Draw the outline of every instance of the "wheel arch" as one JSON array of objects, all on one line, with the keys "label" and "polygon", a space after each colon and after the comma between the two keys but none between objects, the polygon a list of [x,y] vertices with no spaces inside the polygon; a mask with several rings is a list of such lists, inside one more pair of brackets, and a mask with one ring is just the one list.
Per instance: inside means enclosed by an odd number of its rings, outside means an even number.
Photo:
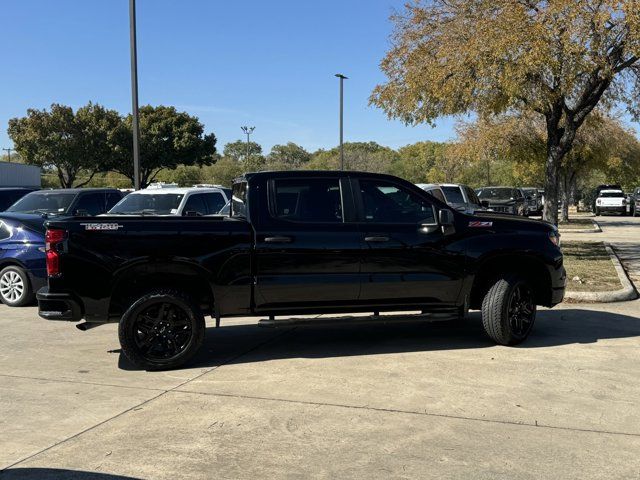
[{"label": "wheel arch", "polygon": [[535,255],[513,254],[493,255],[483,260],[478,266],[473,281],[469,297],[469,306],[473,309],[480,309],[485,295],[499,276],[506,273],[512,273],[521,275],[529,281],[534,289],[536,304],[541,305],[551,305],[552,287],[552,281],[550,273],[544,261]]},{"label": "wheel arch", "polygon": [[114,273],[108,310],[108,316],[119,318],[131,305],[137,299],[150,291],[163,288],[176,290],[189,295],[205,314],[211,314],[214,310],[214,287],[210,281],[206,271],[200,267],[191,263],[175,260],[158,263],[145,263],[128,266]]}]

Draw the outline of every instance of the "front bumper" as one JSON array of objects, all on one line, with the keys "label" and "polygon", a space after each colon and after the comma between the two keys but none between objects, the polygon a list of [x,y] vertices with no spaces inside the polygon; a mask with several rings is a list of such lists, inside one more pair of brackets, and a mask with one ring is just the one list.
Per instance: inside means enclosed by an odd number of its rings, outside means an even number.
[{"label": "front bumper", "polygon": [[43,287],[37,292],[36,297],[38,301],[38,314],[43,318],[48,320],[67,321],[80,321],[83,316],[82,305],[68,293],[52,293],[48,291],[48,287]]},{"label": "front bumper", "polygon": [[551,306],[555,306],[563,301],[565,293],[567,277],[565,267],[561,266],[552,273]]},{"label": "front bumper", "polygon": [[627,207],[625,206],[597,206],[600,212],[609,212],[626,213],[627,211]]}]

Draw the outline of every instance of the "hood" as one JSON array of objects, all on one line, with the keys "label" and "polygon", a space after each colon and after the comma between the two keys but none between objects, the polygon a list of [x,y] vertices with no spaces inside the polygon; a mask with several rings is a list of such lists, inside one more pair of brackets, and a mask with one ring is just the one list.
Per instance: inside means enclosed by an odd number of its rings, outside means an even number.
[{"label": "hood", "polygon": [[491,221],[503,228],[512,228],[516,230],[527,230],[550,231],[557,230],[555,226],[548,222],[542,220],[538,220],[530,218],[492,212],[481,212],[477,211],[474,215],[469,215],[469,219],[481,221]]},{"label": "hood", "polygon": [[[485,201],[488,201],[490,205],[513,205],[518,201],[515,199],[488,199]],[[480,198],[483,202],[485,199]]]}]

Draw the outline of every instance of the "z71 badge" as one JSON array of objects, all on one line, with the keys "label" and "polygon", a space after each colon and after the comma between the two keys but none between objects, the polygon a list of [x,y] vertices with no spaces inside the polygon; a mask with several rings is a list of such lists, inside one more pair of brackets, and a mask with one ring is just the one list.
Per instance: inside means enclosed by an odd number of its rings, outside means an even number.
[{"label": "z71 badge", "polygon": [[492,222],[490,221],[470,221],[468,225],[469,227],[474,228],[487,228],[492,227]]},{"label": "z71 badge", "polygon": [[117,230],[124,226],[116,223],[81,223],[80,225],[84,226],[86,231],[99,231],[106,230],[110,231]]}]

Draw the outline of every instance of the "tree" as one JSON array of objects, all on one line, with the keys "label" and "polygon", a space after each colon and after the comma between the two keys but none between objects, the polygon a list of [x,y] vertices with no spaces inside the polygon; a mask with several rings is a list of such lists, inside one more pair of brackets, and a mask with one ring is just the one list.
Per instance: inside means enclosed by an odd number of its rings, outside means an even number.
[{"label": "tree", "polygon": [[636,116],[640,110],[637,99],[640,92],[640,2],[635,0],[433,0],[425,3],[418,1],[406,6],[405,15],[394,15],[395,30],[392,47],[380,64],[388,82],[376,87],[370,101],[385,110],[388,115],[413,124],[423,122],[432,123],[440,116],[476,112],[482,117],[512,111],[537,113],[544,120],[546,133],[544,219],[557,223],[558,174],[563,158],[572,148],[577,132],[593,109],[600,104],[625,103]]},{"label": "tree", "polygon": [[[97,172],[105,171],[112,162],[117,148],[115,144],[121,125],[121,119],[117,112],[91,103],[74,112],[71,107],[52,103],[50,111],[45,110],[29,109],[26,117],[14,118],[9,121],[8,133],[21,157],[29,164],[37,165],[46,170],[53,169],[62,188],[87,185]],[[83,181],[75,182],[82,171],[88,172]]]},{"label": "tree", "polygon": [[[344,144],[345,169],[378,173],[384,173],[389,172],[391,165],[397,158],[397,152],[388,147],[382,146],[374,142],[348,142]],[[336,170],[340,168],[340,150],[338,146],[330,150],[319,150],[313,154],[313,159],[307,164],[308,168],[317,170],[326,169],[334,169]]]},{"label": "tree", "polygon": [[[214,134],[204,134],[204,127],[197,118],[184,112],[178,112],[174,107],[160,106],[155,107],[149,105],[140,107],[140,182],[142,189],[153,181],[163,169],[174,169],[181,165],[189,166],[194,165],[209,165],[214,162],[216,149],[216,138]],[[131,179],[133,185],[132,122],[131,115],[127,115],[124,124],[125,128],[121,129],[117,148],[118,158],[108,168],[121,174]]]},{"label": "tree", "polygon": [[223,157],[231,159],[241,164],[244,171],[259,171],[264,167],[265,159],[262,153],[262,148],[257,142],[246,142],[242,140],[238,140],[226,144],[223,151]]},{"label": "tree", "polygon": [[269,169],[278,170],[284,170],[299,169],[305,165],[311,158],[311,154],[302,147],[292,142],[289,142],[285,145],[274,145],[267,157],[267,164]]}]

